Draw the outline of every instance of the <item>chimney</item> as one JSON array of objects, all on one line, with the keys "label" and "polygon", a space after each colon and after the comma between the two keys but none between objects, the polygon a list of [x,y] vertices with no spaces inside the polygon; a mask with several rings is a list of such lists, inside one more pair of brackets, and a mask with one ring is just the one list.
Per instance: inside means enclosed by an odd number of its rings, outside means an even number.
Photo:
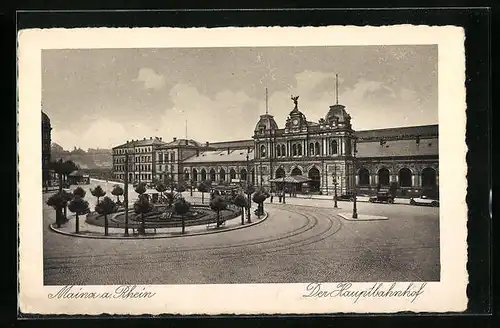
[{"label": "chimney", "polygon": [[199,149],[196,149],[196,155],[198,158],[199,154]]},{"label": "chimney", "polygon": [[185,140],[185,144],[187,147],[188,143],[188,140],[186,138]]},{"label": "chimney", "polygon": [[160,137],[159,140],[162,141],[162,137]]},{"label": "chimney", "polygon": [[209,142],[207,140],[206,145],[206,147],[209,147]]},{"label": "chimney", "polygon": [[175,137],[173,137],[173,141],[176,141],[178,139]]},{"label": "chimney", "polygon": [[229,155],[230,153],[231,152],[229,147],[227,149]]},{"label": "chimney", "polygon": [[146,140],[145,136],[143,139],[144,140]]}]

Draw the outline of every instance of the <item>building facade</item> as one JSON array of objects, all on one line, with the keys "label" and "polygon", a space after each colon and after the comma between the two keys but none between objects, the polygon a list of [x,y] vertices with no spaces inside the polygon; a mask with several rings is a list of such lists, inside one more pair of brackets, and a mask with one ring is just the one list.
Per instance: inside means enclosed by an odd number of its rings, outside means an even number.
[{"label": "building facade", "polygon": [[[197,183],[206,180],[217,183],[247,181],[260,186],[272,187],[270,180],[287,176],[302,175],[311,181],[298,187],[296,191],[332,195],[335,189],[341,194],[356,190],[361,193],[371,194],[382,188],[388,188],[391,183],[397,183],[399,192],[406,194],[419,193],[426,188],[437,189],[439,181],[438,125],[419,126],[361,131],[353,131],[350,117],[344,105],[336,104],[331,106],[324,117],[317,122],[308,121],[305,114],[298,107],[298,97],[293,97],[294,104],[283,128],[279,127],[273,116],[268,113],[261,115],[254,129],[252,139],[202,144],[193,140],[175,138],[166,144],[159,138],[142,140],[140,146],[134,141],[113,148],[114,175],[116,179],[123,180],[124,168],[124,152],[127,148],[140,161],[135,165],[135,172],[129,175],[129,181],[141,180],[149,182],[170,177],[177,182]],[[146,156],[147,162],[141,162],[141,156]],[[141,147],[147,151],[136,153]],[[142,171],[137,170],[137,164],[142,166]]]},{"label": "building facade", "polygon": [[41,121],[42,141],[42,178],[43,186],[46,187],[51,186],[52,176],[50,165],[51,159],[51,133],[52,129],[50,120],[48,116],[42,111],[41,113],[42,117]]}]

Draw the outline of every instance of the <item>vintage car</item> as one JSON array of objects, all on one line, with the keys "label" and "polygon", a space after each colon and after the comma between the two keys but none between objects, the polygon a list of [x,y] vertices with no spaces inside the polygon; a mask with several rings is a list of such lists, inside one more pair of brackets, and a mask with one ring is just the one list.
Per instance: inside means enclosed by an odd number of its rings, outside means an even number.
[{"label": "vintage car", "polygon": [[355,194],[353,193],[355,192],[347,192],[347,193],[340,195],[339,195],[335,198],[339,201],[354,201]]},{"label": "vintage car", "polygon": [[377,192],[377,195],[369,198],[369,202],[376,203],[374,202],[381,203],[386,203],[390,204],[394,203],[394,197],[388,192]]},{"label": "vintage car", "polygon": [[410,204],[413,205],[423,205],[437,207],[439,206],[439,200],[423,195],[423,196],[418,197],[410,198]]}]

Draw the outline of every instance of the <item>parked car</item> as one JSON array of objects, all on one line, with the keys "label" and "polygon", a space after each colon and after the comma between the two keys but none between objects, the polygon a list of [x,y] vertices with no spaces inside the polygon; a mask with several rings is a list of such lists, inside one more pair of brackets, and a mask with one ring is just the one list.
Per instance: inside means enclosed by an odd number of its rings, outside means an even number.
[{"label": "parked car", "polygon": [[378,192],[376,195],[369,198],[369,202],[375,203],[374,202],[382,203],[386,203],[390,204],[394,203],[394,197],[388,192]]},{"label": "parked car", "polygon": [[423,205],[437,207],[439,206],[439,200],[423,195],[423,196],[412,198],[410,198],[410,204],[413,205]]},{"label": "parked car", "polygon": [[337,195],[336,199],[339,201],[354,201],[355,194],[353,193],[355,192],[348,192],[346,193],[341,195]]}]

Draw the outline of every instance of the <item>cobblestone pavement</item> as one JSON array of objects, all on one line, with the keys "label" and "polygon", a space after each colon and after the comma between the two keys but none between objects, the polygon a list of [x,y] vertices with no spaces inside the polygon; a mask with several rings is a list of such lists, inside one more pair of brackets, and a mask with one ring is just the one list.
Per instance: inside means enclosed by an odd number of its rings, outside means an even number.
[{"label": "cobblestone pavement", "polygon": [[[270,218],[256,226],[226,233],[181,238],[148,240],[105,240],[78,238],[58,234],[49,230],[48,225],[54,222],[54,210],[44,204],[44,284],[51,285],[80,284],[84,285],[125,284],[267,283],[304,283],[314,281],[439,281],[439,208],[363,203],[358,203],[358,213],[387,216],[390,220],[359,222],[347,221],[339,217],[337,213],[350,211],[353,203],[339,202],[339,209],[333,209],[333,202],[310,199],[302,199],[293,203],[281,204],[265,204]],[[91,202],[93,197],[88,193],[86,198]]]}]

